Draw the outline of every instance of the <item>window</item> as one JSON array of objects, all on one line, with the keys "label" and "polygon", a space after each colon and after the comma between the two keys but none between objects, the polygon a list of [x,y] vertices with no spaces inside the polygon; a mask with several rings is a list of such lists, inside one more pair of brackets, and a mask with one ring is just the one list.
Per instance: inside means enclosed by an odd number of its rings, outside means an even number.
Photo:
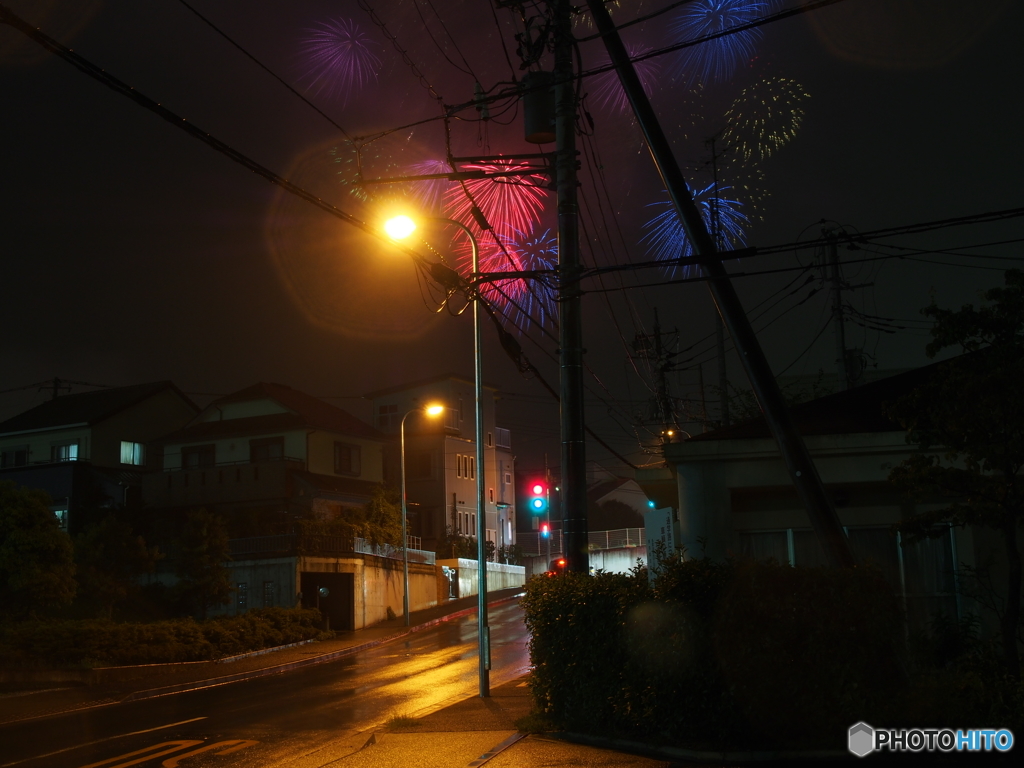
[{"label": "window", "polygon": [[463,467],[463,462],[464,456],[461,454],[456,454],[456,477],[460,478],[464,476]]},{"label": "window", "polygon": [[284,437],[273,437],[250,440],[250,461],[253,462],[276,460],[282,459],[284,455]]},{"label": "window", "polygon": [[485,443],[487,447],[494,447],[493,435],[491,432],[487,432],[486,435],[486,443]]},{"label": "window", "polygon": [[137,466],[143,466],[145,463],[145,447],[143,443],[127,441],[122,440],[120,444],[121,454],[121,464]]},{"label": "window", "polygon": [[468,466],[469,470],[468,477],[471,479],[475,479],[475,472],[476,466],[475,461],[475,457],[467,457],[468,461]]},{"label": "window", "polygon": [[263,581],[263,607],[273,607],[274,603],[274,581]]},{"label": "window", "polygon": [[51,461],[57,462],[72,461],[78,460],[78,454],[79,444],[77,440],[54,444],[51,447]]},{"label": "window", "polygon": [[505,472],[504,475],[504,482],[507,486],[512,484],[512,476],[510,472]]},{"label": "window", "polygon": [[237,584],[236,593],[236,609],[243,610],[247,609],[248,597],[248,584],[244,582]]},{"label": "window", "polygon": [[6,448],[0,453],[0,468],[23,466],[28,464],[28,445],[22,446],[14,446]]},{"label": "window", "polygon": [[361,472],[361,448],[357,445],[335,442],[334,447],[334,473],[338,474],[358,476]]},{"label": "window", "polygon": [[68,526],[68,510],[67,503],[63,505],[59,505],[51,508],[57,520],[59,528],[66,531]]},{"label": "window", "polygon": [[382,405],[378,407],[378,426],[386,428],[400,424],[397,404],[390,404],[388,405]]},{"label": "window", "polygon": [[209,467],[215,465],[215,446],[212,444],[208,445],[183,447],[181,451],[183,469],[194,469],[202,467]]},{"label": "window", "polygon": [[488,498],[489,502],[493,503],[494,501],[494,489],[488,489]]}]

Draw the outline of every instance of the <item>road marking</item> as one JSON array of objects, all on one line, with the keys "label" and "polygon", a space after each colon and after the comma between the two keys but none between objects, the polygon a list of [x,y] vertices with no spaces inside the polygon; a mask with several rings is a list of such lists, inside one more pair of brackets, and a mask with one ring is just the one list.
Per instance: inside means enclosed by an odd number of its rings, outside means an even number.
[{"label": "road marking", "polygon": [[203,716],[156,727],[108,737],[90,742],[69,747],[46,754],[24,758],[16,761],[0,764],[0,768],[6,768],[26,762],[30,760],[37,760],[46,758],[67,752],[73,750],[91,746],[113,740],[152,732],[207,719],[206,716]]},{"label": "road marking", "polygon": [[[114,765],[110,765],[110,768],[126,768],[156,758],[164,756],[188,747],[204,743],[200,740],[181,740],[165,742],[84,766],[81,768],[98,768],[123,760],[140,755],[144,755],[128,762],[118,762]],[[160,753],[153,751],[163,749]]]},{"label": "road marking", "polygon": [[198,754],[220,748],[225,748],[216,755],[225,755],[233,753],[258,743],[258,741],[250,740],[227,740],[207,745],[181,755],[176,755],[165,760],[162,764],[162,768],[177,768],[181,760]]}]

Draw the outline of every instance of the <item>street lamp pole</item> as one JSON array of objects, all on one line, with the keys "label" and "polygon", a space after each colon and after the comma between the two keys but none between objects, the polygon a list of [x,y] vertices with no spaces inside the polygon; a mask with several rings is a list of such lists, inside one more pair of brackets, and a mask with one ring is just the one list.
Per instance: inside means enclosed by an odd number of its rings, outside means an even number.
[{"label": "street lamp pole", "polygon": [[[491,666],[487,602],[486,515],[484,430],[483,406],[482,351],[482,337],[480,319],[480,295],[477,287],[477,295],[473,303],[474,367],[475,397],[475,420],[477,508],[478,614],[478,646],[479,696],[490,697],[489,672]],[[431,221],[454,225],[466,234],[470,242],[472,255],[472,279],[480,275],[479,262],[479,247],[476,237],[466,225],[453,219],[442,217],[428,217]],[[409,235],[415,228],[415,223],[407,217],[398,217],[389,221],[399,224],[397,228],[384,227],[394,239],[400,239]]]},{"label": "street lamp pole", "polygon": [[440,405],[413,408],[403,415],[400,424],[400,463],[402,534],[403,566],[403,613],[405,626],[410,626],[409,572],[408,561],[407,504],[405,459],[405,423],[408,416],[413,413],[421,412],[431,416],[440,414],[443,409]]}]

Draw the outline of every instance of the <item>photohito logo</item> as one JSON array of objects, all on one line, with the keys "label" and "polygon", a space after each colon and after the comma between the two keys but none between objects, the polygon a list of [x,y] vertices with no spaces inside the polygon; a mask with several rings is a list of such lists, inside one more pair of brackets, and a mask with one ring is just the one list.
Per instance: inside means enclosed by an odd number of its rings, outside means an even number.
[{"label": "photohito logo", "polygon": [[848,748],[851,753],[861,758],[875,751],[905,752],[936,751],[946,752],[959,751],[965,752],[993,751],[1006,752],[1012,748],[1014,740],[1012,732],[1007,729],[978,729],[964,730],[938,729],[877,729],[863,722],[859,722],[848,729]]}]

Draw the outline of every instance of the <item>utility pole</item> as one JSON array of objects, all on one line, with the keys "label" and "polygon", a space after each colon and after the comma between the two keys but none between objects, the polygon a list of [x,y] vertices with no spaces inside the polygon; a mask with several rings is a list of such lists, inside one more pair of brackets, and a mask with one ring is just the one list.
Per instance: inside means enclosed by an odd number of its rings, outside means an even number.
[{"label": "utility pole", "polygon": [[558,226],[560,379],[561,489],[564,547],[568,572],[589,573],[582,355],[582,333],[577,188],[577,155],[575,130],[576,108],[575,81],[573,67],[572,6],[568,0],[553,0],[555,34],[554,38],[555,116],[556,155],[555,166]]},{"label": "utility pole", "polygon": [[838,387],[841,392],[849,389],[850,383],[849,363],[846,349],[842,292],[843,289],[838,252],[838,238],[836,230],[829,228],[824,231],[828,248],[833,298],[833,314],[837,360]]},{"label": "utility pole", "polygon": [[718,311],[731,337],[767,423],[779,446],[780,452],[829,563],[838,567],[854,567],[855,561],[844,531],[805,444],[797,431],[772,372],[728,274],[689,191],[684,177],[621,39],[602,0],[587,0],[588,6],[643,133],[653,158],[686,233],[695,248]]}]

